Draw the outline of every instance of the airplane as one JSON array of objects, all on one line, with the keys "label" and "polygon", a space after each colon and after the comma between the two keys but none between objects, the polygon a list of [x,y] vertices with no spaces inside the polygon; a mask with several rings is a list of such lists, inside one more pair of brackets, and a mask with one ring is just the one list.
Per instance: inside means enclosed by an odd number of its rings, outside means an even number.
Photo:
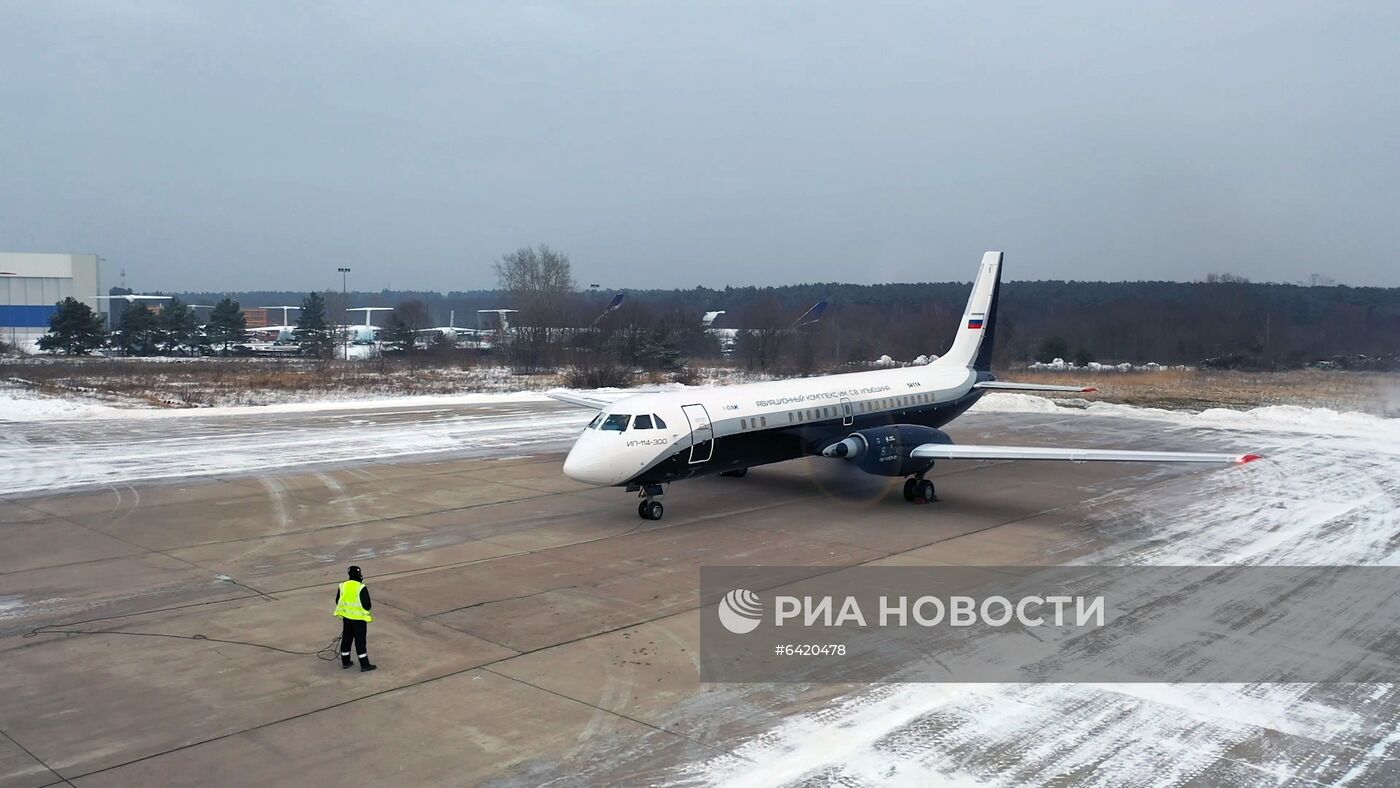
[{"label": "airplane", "polygon": [[365,313],[364,324],[346,326],[345,330],[353,344],[362,345],[373,344],[376,340],[381,327],[371,324],[372,313],[378,311],[393,311],[394,307],[360,307],[358,308],[350,308],[345,311],[350,312],[360,311]]},{"label": "airplane", "polygon": [[926,475],[937,460],[1036,460],[1211,463],[1247,463],[1261,458],[1255,454],[1240,454],[957,444],[940,428],[962,414],[989,391],[1093,392],[1087,387],[999,381],[990,370],[1003,255],[994,251],[984,255],[953,344],[947,353],[926,365],[848,373],[791,380],[632,395],[615,400],[570,392],[547,392],[556,400],[599,410],[574,443],[562,466],[565,476],[598,486],[619,486],[639,495],[638,516],[658,521],[665,511],[659,499],[670,482],[711,474],[740,477],[753,467],[815,455],[853,464],[864,473],[906,478],[903,489],[906,501],[925,503],[937,500],[934,484]]},{"label": "airplane", "polygon": [[[510,309],[478,309],[478,322],[493,326],[482,330],[488,333],[497,333],[504,334],[510,332],[510,315],[516,314],[520,310]],[[486,315],[496,315],[495,321],[490,320]]]},{"label": "airplane", "polygon": [[440,334],[441,338],[449,342],[455,342],[467,336],[471,330],[463,327],[459,327],[455,326],[455,310],[450,310],[449,317],[449,325],[429,328],[417,329],[417,333],[435,333]]},{"label": "airplane", "polygon": [[102,295],[94,296],[95,299],[102,300],[125,300],[130,303],[140,300],[150,300],[154,301],[169,300],[173,297],[171,296],[142,294],[130,293],[129,294],[113,295]]},{"label": "airplane", "polygon": [[614,295],[605,307],[604,311],[595,318],[589,326],[590,329],[596,327],[601,320],[609,314],[620,308],[625,299],[625,294],[619,293]]},{"label": "airplane", "polygon": [[[702,317],[702,325],[705,332],[717,337],[722,355],[729,355],[734,350],[740,329],[729,327],[716,327],[712,325],[722,316],[728,313],[724,310],[705,312]],[[825,298],[817,302],[792,323],[785,331],[793,332],[803,327],[819,322],[829,303]]]},{"label": "airplane", "polygon": [[283,325],[257,327],[247,329],[247,334],[269,336],[273,342],[280,344],[291,343],[295,341],[295,331],[297,326],[289,323],[289,311],[294,310],[301,310],[300,306],[284,305],[280,306],[265,306],[257,308],[266,310],[279,309],[283,311]]}]

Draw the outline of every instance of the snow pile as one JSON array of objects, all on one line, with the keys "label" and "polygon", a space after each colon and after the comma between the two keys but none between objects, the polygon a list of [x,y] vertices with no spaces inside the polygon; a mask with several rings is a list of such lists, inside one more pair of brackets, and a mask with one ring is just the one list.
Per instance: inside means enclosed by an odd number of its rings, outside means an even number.
[{"label": "snow pile", "polygon": [[77,419],[100,418],[118,415],[126,411],[95,403],[76,399],[46,397],[21,390],[0,390],[0,422],[15,421],[37,421],[59,419]]},{"label": "snow pile", "polygon": [[921,366],[926,365],[939,358],[938,354],[922,354],[917,356],[908,362],[897,361],[888,354],[882,354],[880,357],[870,362],[871,366],[879,368],[886,368],[910,366]]},{"label": "snow pile", "polygon": [[1184,427],[1206,428],[1243,432],[1268,432],[1386,438],[1400,442],[1400,419],[1376,416],[1364,413],[1288,405],[1263,406],[1245,410],[1212,408],[1197,413],[1073,399],[1053,400],[1039,396],[1011,393],[992,393],[984,396],[969,412],[1082,414],[1157,421]]},{"label": "snow pile", "polygon": [[1171,365],[1165,366],[1153,362],[1137,365],[1126,362],[1115,364],[1102,364],[1098,362],[1090,362],[1085,365],[1081,366],[1057,357],[1049,362],[1034,362],[1028,365],[1028,369],[1041,370],[1062,371],[1079,370],[1113,372],[1150,372],[1164,369],[1185,370],[1191,369],[1186,365]]},{"label": "snow pile", "polygon": [[982,396],[968,412],[1035,413],[1058,413],[1066,410],[1057,404],[1058,400],[1032,395],[1009,393],[989,393]]}]

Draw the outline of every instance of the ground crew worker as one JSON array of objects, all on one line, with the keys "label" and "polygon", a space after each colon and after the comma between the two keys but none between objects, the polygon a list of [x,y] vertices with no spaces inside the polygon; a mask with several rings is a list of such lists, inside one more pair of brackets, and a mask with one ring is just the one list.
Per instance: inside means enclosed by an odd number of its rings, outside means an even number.
[{"label": "ground crew worker", "polygon": [[367,648],[367,624],[372,621],[370,595],[364,583],[360,566],[350,566],[347,571],[349,579],[339,584],[336,594],[335,616],[343,620],[342,634],[340,640],[340,652],[342,667],[348,669],[351,665],[351,645],[356,646],[361,671],[374,671],[377,666],[369,662]]}]

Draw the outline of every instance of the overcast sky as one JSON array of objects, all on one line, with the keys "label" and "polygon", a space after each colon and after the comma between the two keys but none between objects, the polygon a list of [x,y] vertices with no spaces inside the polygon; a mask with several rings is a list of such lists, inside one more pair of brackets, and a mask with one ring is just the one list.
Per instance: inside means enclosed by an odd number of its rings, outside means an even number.
[{"label": "overcast sky", "polygon": [[713,286],[821,281],[968,280],[983,249],[1005,249],[1007,279],[1199,279],[1212,270],[1287,282],[1321,271],[1348,284],[1400,285],[1400,3],[984,3],[659,3],[163,2],[0,0],[0,251],[95,251],[139,289],[216,290],[339,288],[336,266],[350,265],[352,289],[470,289],[494,285],[491,263],[507,250],[543,241],[570,254],[578,281],[612,287]]}]

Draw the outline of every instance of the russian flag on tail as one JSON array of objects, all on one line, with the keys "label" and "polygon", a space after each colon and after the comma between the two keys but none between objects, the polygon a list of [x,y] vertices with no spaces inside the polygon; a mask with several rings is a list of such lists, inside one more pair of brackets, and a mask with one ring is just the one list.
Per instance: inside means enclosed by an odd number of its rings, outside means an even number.
[{"label": "russian flag on tail", "polygon": [[967,329],[979,329],[983,328],[984,320],[984,315],[969,315],[967,323]]}]

